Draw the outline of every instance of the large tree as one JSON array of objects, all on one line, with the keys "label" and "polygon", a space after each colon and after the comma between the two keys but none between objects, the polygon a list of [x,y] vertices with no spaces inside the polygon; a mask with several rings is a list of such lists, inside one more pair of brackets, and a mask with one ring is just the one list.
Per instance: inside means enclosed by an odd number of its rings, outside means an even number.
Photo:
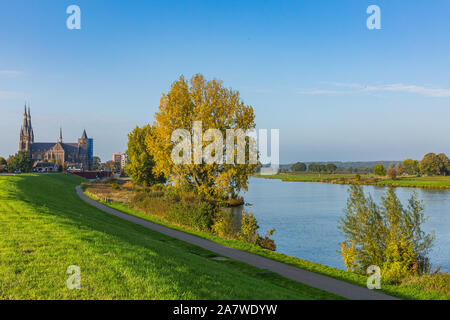
[{"label": "large tree", "polygon": [[411,175],[418,174],[420,171],[419,167],[419,163],[417,160],[411,159],[405,159],[403,162],[403,167],[405,170],[407,174]]},{"label": "large tree", "polygon": [[429,153],[424,156],[422,160],[420,161],[419,166],[421,172],[428,175],[432,175],[437,174],[439,166],[439,161],[436,154],[434,153]]},{"label": "large tree", "polygon": [[442,153],[437,155],[434,153],[427,153],[424,157],[419,164],[420,171],[425,174],[430,175],[448,175],[450,172],[450,161],[446,155]]},{"label": "large tree", "polygon": [[332,163],[328,163],[326,166],[326,171],[330,173],[334,173],[337,169],[337,166],[336,165]]},{"label": "large tree", "polygon": [[308,171],[313,172],[325,172],[327,170],[326,166],[322,164],[318,164],[313,162],[308,165]]},{"label": "large tree", "polygon": [[19,170],[22,172],[31,172],[32,170],[32,166],[33,164],[31,159],[28,154],[28,152],[23,150],[24,151],[20,151],[13,156],[10,156],[7,161],[8,171],[11,172],[16,172],[14,171]]},{"label": "large tree", "polygon": [[382,164],[378,164],[374,166],[373,171],[375,175],[384,176],[386,175],[386,169]]},{"label": "large tree", "polygon": [[291,166],[292,171],[297,172],[302,172],[306,171],[307,167],[305,163],[299,162],[296,163]]},{"label": "large tree", "polygon": [[[233,161],[237,154],[236,149],[226,150],[226,138],[228,129],[240,129],[247,132],[255,128],[253,108],[244,104],[240,97],[239,92],[228,88],[224,88],[222,81],[216,80],[207,81],[202,75],[197,74],[189,82],[182,76],[172,84],[170,91],[161,97],[159,110],[156,114],[151,137],[146,139],[148,149],[155,161],[154,173],[163,175],[174,184],[190,184],[197,188],[201,193],[222,197],[236,197],[241,190],[246,190],[249,176],[254,170],[257,164],[251,160],[247,146],[243,161]],[[174,148],[180,144],[173,140],[173,132],[180,128],[187,135],[186,146],[196,145],[194,140],[202,138],[201,147],[204,152],[199,151],[197,146],[192,152],[183,149],[183,156],[188,162],[180,163],[173,161],[172,153],[181,154]],[[211,135],[210,129],[218,129],[223,137]],[[216,157],[224,159],[223,161],[207,161]],[[241,143],[237,139],[232,138],[233,145]],[[200,131],[200,137],[195,135],[195,131]],[[201,129],[197,124],[201,121]]]},{"label": "large tree", "polygon": [[133,182],[139,185],[148,186],[158,183],[165,182],[165,179],[160,175],[155,175],[153,172],[154,162],[153,158],[149,153],[146,146],[146,139],[150,137],[151,133],[151,125],[147,125],[141,128],[137,127],[128,135],[128,148],[126,152],[128,160],[128,162],[125,168],[125,172],[131,177]]},{"label": "large tree", "polygon": [[0,157],[0,172],[4,171],[7,164],[6,158],[5,160],[3,157]]},{"label": "large tree", "polygon": [[443,153],[441,153],[437,155],[437,156],[439,164],[439,175],[448,175],[450,172],[450,161],[448,157]]}]

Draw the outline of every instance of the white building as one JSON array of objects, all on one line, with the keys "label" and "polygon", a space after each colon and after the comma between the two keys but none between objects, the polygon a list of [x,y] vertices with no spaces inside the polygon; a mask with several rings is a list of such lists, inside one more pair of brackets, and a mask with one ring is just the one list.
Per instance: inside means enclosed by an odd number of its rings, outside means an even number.
[{"label": "white building", "polygon": [[125,153],[113,153],[112,160],[113,162],[120,163],[121,168],[123,169],[126,165],[127,161],[127,157]]}]

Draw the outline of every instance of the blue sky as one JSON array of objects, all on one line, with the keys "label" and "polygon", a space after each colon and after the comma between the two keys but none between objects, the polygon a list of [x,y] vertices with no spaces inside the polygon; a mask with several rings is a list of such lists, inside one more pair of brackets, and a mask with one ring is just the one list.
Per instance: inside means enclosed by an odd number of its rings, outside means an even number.
[{"label": "blue sky", "polygon": [[[18,151],[18,137],[25,100],[30,101],[36,141],[56,141],[61,125],[65,141],[76,141],[84,129],[95,139],[95,152],[106,162],[113,152],[126,150],[127,133],[135,126],[151,123],[162,93],[168,91],[170,84],[182,74],[189,78],[196,73],[223,80],[225,85],[239,90],[244,101],[254,107],[258,128],[280,128],[280,162],[340,160],[395,160],[409,157],[420,158],[427,152],[450,152],[449,122],[450,118],[450,2],[446,0],[420,1],[260,1],[36,1],[0,0],[0,156],[7,156]],[[71,3],[81,7],[81,30],[67,30],[66,25],[66,9]],[[366,9],[371,3],[381,7],[381,30],[368,30],[366,26]]]}]

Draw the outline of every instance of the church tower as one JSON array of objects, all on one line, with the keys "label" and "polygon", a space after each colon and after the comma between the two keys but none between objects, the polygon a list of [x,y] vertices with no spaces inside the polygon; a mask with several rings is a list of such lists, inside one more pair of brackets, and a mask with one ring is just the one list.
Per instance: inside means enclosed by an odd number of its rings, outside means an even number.
[{"label": "church tower", "polygon": [[78,139],[79,160],[83,165],[83,168],[87,170],[91,169],[90,152],[90,140],[87,135],[85,129],[82,134],[81,138]]},{"label": "church tower", "polygon": [[30,107],[28,107],[28,113],[27,111],[26,103],[24,112],[23,121],[20,133],[20,136],[19,151],[30,151],[31,147],[31,144],[34,143],[34,134],[31,123],[31,116]]},{"label": "church tower", "polygon": [[85,130],[84,130],[81,138],[79,139],[78,140],[78,147],[86,151],[87,154],[88,148],[88,138]]}]

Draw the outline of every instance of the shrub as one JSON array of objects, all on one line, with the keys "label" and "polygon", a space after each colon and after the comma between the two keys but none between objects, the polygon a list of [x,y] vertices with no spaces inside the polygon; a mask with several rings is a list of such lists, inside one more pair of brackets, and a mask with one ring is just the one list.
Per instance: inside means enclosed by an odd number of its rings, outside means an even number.
[{"label": "shrub", "polygon": [[177,224],[186,226],[198,231],[210,232],[213,221],[214,211],[210,204],[204,202],[202,203],[189,204],[182,202],[178,202],[171,205],[170,206],[166,216],[169,221]]},{"label": "shrub", "polygon": [[[132,201],[132,206],[153,215],[156,215],[168,222],[187,227],[194,230],[201,231],[210,232],[215,212],[215,208],[210,204],[206,202],[197,201],[191,202],[177,201],[173,201],[174,197],[178,197],[178,193],[170,187],[171,192],[153,191],[147,192],[143,191],[136,194]],[[172,201],[167,201],[169,199]]]},{"label": "shrub", "polygon": [[152,191],[163,191],[165,187],[163,184],[158,184],[160,183],[153,185],[151,188]]},{"label": "shrub", "polygon": [[118,183],[114,183],[112,184],[111,185],[111,189],[114,190],[120,190],[120,185]]},{"label": "shrub", "polygon": [[393,180],[395,180],[397,177],[397,170],[394,168],[390,168],[387,173],[388,177]]},{"label": "shrub", "polygon": [[169,186],[164,194],[164,199],[167,200],[175,202],[177,202],[181,200],[181,198],[178,191],[176,187],[170,186],[170,188]]},{"label": "shrub", "polygon": [[212,232],[221,237],[230,238],[234,238],[235,234],[233,224],[233,215],[231,211],[227,210],[223,209],[225,210],[219,210],[215,215],[213,224],[211,228]]},{"label": "shrub", "polygon": [[438,292],[450,296],[450,273],[439,273],[439,269],[437,271],[431,274],[426,274],[422,276],[410,276],[402,280],[402,284],[407,285],[411,284],[417,286],[423,290],[431,292]]},{"label": "shrub", "polygon": [[381,277],[395,283],[398,283],[409,275],[414,274],[416,271],[415,260],[413,248],[411,243],[406,240],[403,235],[398,241],[391,241],[389,242],[385,251],[385,260],[381,268],[382,272]]},{"label": "shrub", "polygon": [[242,212],[241,229],[238,235],[238,238],[243,241],[253,244],[257,244],[259,237],[257,231],[259,228],[256,219],[252,213],[247,213],[244,211]]},{"label": "shrub", "polygon": [[373,171],[375,175],[381,176],[385,176],[386,174],[386,169],[382,164],[378,164],[374,166]]},{"label": "shrub", "polygon": [[106,179],[105,178],[104,183],[110,184],[117,183],[121,182],[119,181],[121,180],[111,177],[110,177]]},{"label": "shrub", "polygon": [[418,274],[420,275],[429,272],[430,266],[426,256],[433,241],[433,236],[425,234],[421,228],[425,218],[422,204],[417,198],[416,194],[413,194],[406,209],[402,205],[395,193],[393,188],[389,188],[382,202],[382,206],[377,205],[370,196],[366,197],[361,186],[351,186],[349,190],[349,196],[344,218],[340,222],[339,227],[346,237],[346,241],[340,244],[344,262],[348,271],[364,274],[368,266],[377,264],[381,269],[383,278],[395,282],[399,281],[409,275]]},{"label": "shrub", "polygon": [[262,247],[263,248],[273,251],[277,250],[276,249],[275,241],[269,237],[272,236],[275,231],[275,229],[271,229],[269,230],[268,230],[264,238],[259,238],[258,243],[258,245]]},{"label": "shrub", "polygon": [[355,243],[354,241],[350,243],[349,243],[344,242],[340,243],[341,251],[343,257],[343,261],[346,267],[347,271],[352,272],[358,272],[359,270],[357,269],[358,265],[358,263],[356,259],[357,255],[357,252],[355,248]]},{"label": "shrub", "polygon": [[[221,237],[232,239],[238,239],[245,242],[258,245],[269,250],[276,250],[275,242],[270,237],[275,230],[269,230],[263,239],[257,232],[259,227],[253,214],[249,214],[244,211],[242,214],[241,225],[239,229],[235,224],[233,212],[225,207],[230,205],[227,201],[218,199],[210,198],[206,199],[196,191],[196,189],[189,186],[159,186],[155,185],[151,187],[141,188],[136,191],[129,205],[133,208],[158,217],[167,222],[177,225],[183,226],[193,230],[213,233]],[[238,201],[244,201],[240,197]]]}]

